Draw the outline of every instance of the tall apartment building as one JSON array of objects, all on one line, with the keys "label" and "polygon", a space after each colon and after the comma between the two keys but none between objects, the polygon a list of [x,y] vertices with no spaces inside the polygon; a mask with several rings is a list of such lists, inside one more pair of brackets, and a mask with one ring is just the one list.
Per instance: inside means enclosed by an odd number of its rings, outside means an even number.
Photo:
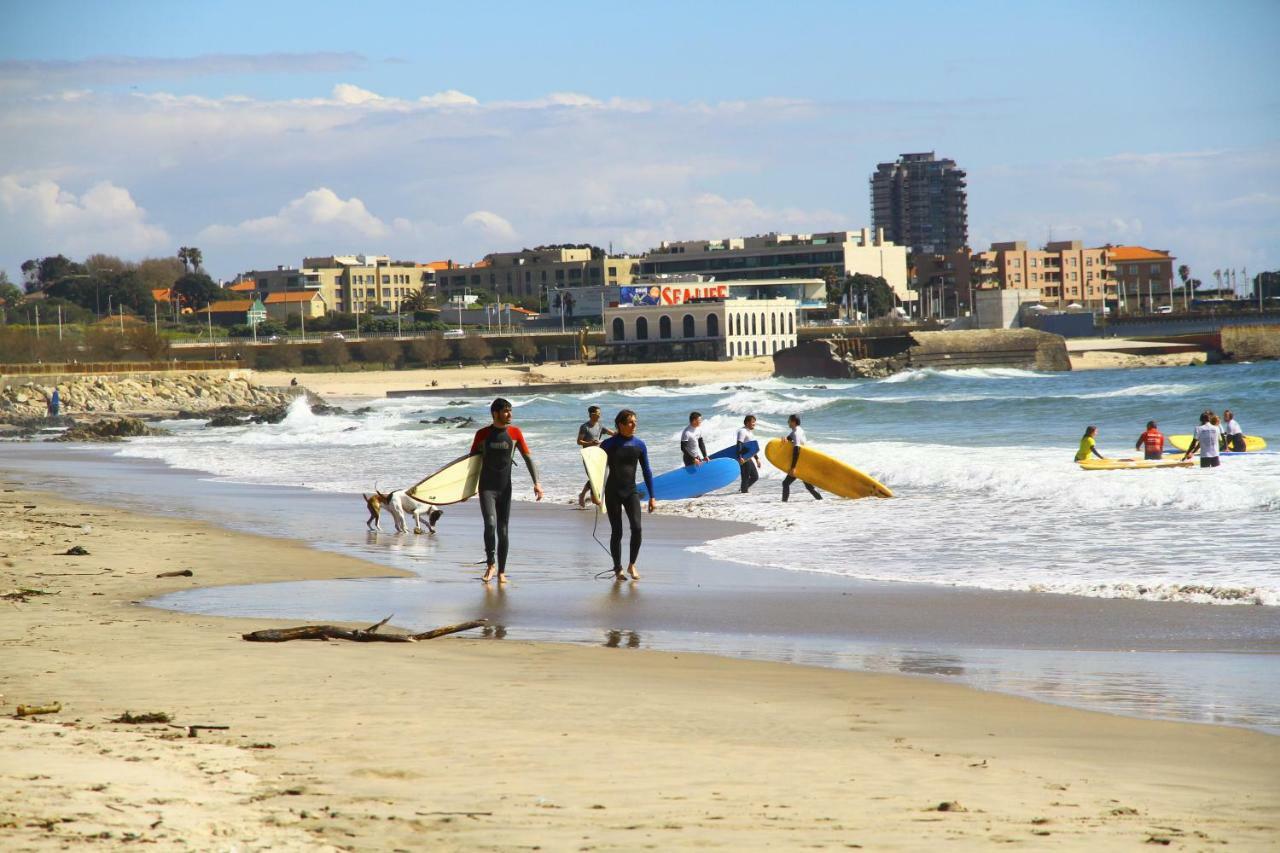
[{"label": "tall apartment building", "polygon": [[966,173],[951,159],[935,159],[935,152],[902,154],[895,162],[880,163],[870,180],[873,227],[883,232],[888,240],[909,248],[912,253],[942,254],[959,250],[968,246]]},{"label": "tall apartment building", "polygon": [[402,301],[426,287],[434,287],[438,264],[420,264],[410,261],[393,261],[387,256],[351,255],[304,258],[300,268],[277,267],[273,270],[257,270],[244,273],[241,279],[254,281],[254,292],[264,297],[275,293],[311,291],[319,293],[330,310],[353,313],[365,313],[376,307],[397,312]]},{"label": "tall apartment building", "polygon": [[1115,268],[1114,276],[1117,286],[1117,293],[1121,311],[1154,311],[1157,307],[1174,304],[1174,257],[1166,250],[1154,250],[1139,246],[1115,246],[1107,245],[1109,256]]},{"label": "tall apartment building", "polygon": [[914,294],[908,289],[906,248],[887,240],[878,231],[873,239],[870,229],[864,228],[857,232],[845,231],[808,234],[771,234],[706,241],[664,242],[641,258],[640,272],[647,276],[697,273],[723,281],[789,278],[821,279],[830,267],[843,277],[859,273],[883,277],[901,302],[914,299]]},{"label": "tall apartment building", "polygon": [[486,290],[500,297],[517,300],[539,297],[543,292],[563,288],[628,285],[638,273],[639,259],[628,256],[610,256],[592,248],[544,247],[531,250],[489,254],[474,265],[455,267],[437,272],[437,280],[445,295],[452,296],[467,291]]}]

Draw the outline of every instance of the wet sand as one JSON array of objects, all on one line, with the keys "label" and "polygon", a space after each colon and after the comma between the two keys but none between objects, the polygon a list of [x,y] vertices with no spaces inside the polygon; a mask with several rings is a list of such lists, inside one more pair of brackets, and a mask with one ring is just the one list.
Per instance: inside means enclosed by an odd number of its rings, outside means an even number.
[{"label": "wet sand", "polygon": [[[1280,739],[1241,729],[1146,721],[1068,709],[921,679],[632,649],[624,638],[609,649],[459,637],[409,645],[327,643],[247,644],[237,634],[283,622],[185,615],[136,603],[179,588],[333,577],[367,578],[401,572],[290,542],[219,529],[189,519],[140,515],[6,487],[0,498],[0,588],[37,588],[51,594],[3,602],[1,709],[59,700],[64,711],[26,721],[0,719],[0,823],[9,849],[52,849],[78,843],[156,842],[159,849],[487,849],[786,848],[859,845],[871,849],[978,848],[1005,842],[1088,850],[1166,842],[1179,846],[1266,850],[1280,831]],[[176,728],[106,723],[123,711],[168,711],[177,723],[229,725],[189,738]],[[155,578],[155,573],[192,567],[193,578]],[[87,556],[59,555],[78,543]]]}]

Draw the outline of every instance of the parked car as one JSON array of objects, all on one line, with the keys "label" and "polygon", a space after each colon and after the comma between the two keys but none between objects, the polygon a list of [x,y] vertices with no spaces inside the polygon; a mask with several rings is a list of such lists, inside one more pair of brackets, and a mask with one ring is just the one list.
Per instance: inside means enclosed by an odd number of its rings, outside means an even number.
[{"label": "parked car", "polygon": [[274,343],[282,341],[283,339],[280,335],[274,334],[265,339],[269,342]]},{"label": "parked car", "polygon": [[1165,306],[1160,306],[1156,308],[1156,313],[1165,314],[1170,314],[1173,312],[1173,308],[1170,304]]},{"label": "parked car", "polygon": [[345,336],[340,332],[333,332],[326,336],[328,339],[341,341],[345,341]]},{"label": "parked car", "polygon": [[447,339],[450,338],[463,338],[466,334],[464,330],[460,329],[450,329],[443,332],[442,337]]}]

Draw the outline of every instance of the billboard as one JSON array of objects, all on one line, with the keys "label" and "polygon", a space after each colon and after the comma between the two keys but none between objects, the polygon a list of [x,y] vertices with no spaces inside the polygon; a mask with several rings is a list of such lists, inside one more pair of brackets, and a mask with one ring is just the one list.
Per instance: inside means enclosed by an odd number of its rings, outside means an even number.
[{"label": "billboard", "polygon": [[722,299],[728,296],[728,285],[710,283],[705,285],[687,285],[683,284],[623,286],[619,288],[619,307],[638,306],[679,305],[697,299]]}]

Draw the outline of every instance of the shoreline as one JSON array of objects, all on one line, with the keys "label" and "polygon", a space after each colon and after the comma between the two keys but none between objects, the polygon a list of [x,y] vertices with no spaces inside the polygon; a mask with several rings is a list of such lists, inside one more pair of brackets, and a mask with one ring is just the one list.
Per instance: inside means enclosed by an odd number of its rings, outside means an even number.
[{"label": "shoreline", "polygon": [[[0,763],[1,819],[10,821],[20,849],[48,849],[101,834],[197,848],[231,844],[381,849],[430,843],[455,847],[539,845],[604,847],[854,843],[876,847],[960,840],[979,845],[1052,833],[1057,843],[1085,850],[1161,837],[1263,850],[1280,830],[1274,781],[1280,739],[1241,729],[1141,720],[1069,709],[934,681],[680,653],[457,638],[407,645],[324,643],[244,644],[238,632],[280,624],[269,620],[193,616],[133,604],[166,590],[227,583],[338,576],[387,576],[388,569],[292,542],[221,530],[204,523],[129,513],[25,491],[5,491],[5,587],[39,585],[56,594],[11,603],[2,706],[61,699],[65,710],[55,717],[0,721],[0,751],[19,760]],[[169,740],[170,729],[103,723],[124,711],[169,711],[179,724],[226,724],[231,729]],[[186,564],[196,577],[157,579],[155,573]],[[50,557],[71,544],[83,544],[88,557]],[[602,711],[613,708],[619,725],[600,725]],[[959,802],[964,811],[937,812],[940,802]],[[608,777],[589,771],[604,758]]]}]

